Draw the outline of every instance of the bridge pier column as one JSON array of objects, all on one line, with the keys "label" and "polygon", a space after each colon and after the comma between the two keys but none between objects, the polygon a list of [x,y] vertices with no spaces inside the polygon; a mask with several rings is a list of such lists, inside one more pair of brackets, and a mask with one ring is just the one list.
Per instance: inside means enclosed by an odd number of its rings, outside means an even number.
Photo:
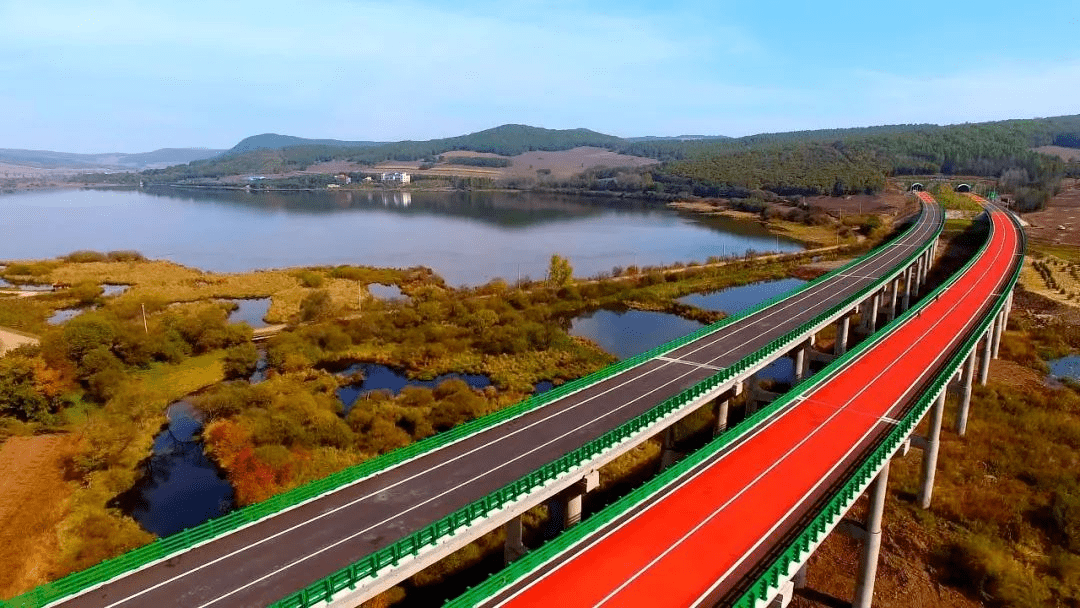
[{"label": "bridge pier column", "polygon": [[522,539],[522,516],[520,515],[511,519],[504,524],[505,535],[504,548],[504,561],[507,565],[523,556],[527,551]]},{"label": "bridge pier column", "polygon": [[896,278],[889,282],[889,302],[887,312],[886,314],[888,323],[892,321],[896,318],[897,308],[898,294],[900,279]]},{"label": "bridge pier column", "polygon": [[961,381],[961,401],[957,410],[956,427],[957,434],[961,437],[965,437],[974,378],[976,351],[973,349],[968,355],[965,361]]},{"label": "bridge pier column", "polygon": [[728,429],[728,425],[730,401],[735,397],[741,394],[743,390],[743,382],[738,382],[730,389],[716,398],[715,402],[716,410],[716,423],[713,432],[714,437],[719,435]]},{"label": "bridge pier column", "polygon": [[677,461],[679,454],[675,449],[676,439],[675,427],[674,424],[665,428],[661,435],[662,441],[662,445],[660,469],[661,471],[665,470]]},{"label": "bridge pier column", "polygon": [[917,296],[922,290],[925,282],[926,266],[926,257],[924,253],[918,259],[917,277],[915,287]]},{"label": "bridge pier column", "polygon": [[912,288],[913,266],[908,266],[905,271],[905,277],[904,281],[905,285],[905,291],[902,306],[905,311],[909,309],[910,305]]},{"label": "bridge pier column", "polygon": [[880,291],[871,296],[870,301],[870,312],[867,324],[868,333],[875,333],[877,326],[877,319],[879,311],[879,306],[881,298],[883,294]]},{"label": "bridge pier column", "polygon": [[940,433],[946,395],[946,391],[943,390],[930,411],[930,418],[928,436],[919,440],[917,445],[923,448],[922,471],[922,479],[919,494],[919,504],[924,509],[928,509],[931,503],[933,488],[940,445]]},{"label": "bridge pier column", "polygon": [[834,354],[841,355],[845,353],[847,349],[847,344],[850,328],[850,315],[845,312],[838,321],[837,334],[834,349]]},{"label": "bridge pier column", "polygon": [[597,471],[591,471],[580,480],[560,493],[559,498],[563,503],[564,509],[564,516],[563,527],[566,529],[581,521],[582,499],[584,494],[597,488],[599,484],[599,475]]},{"label": "bridge pier column", "polygon": [[1007,321],[1006,313],[1004,305],[995,318],[993,337],[993,341],[992,358],[996,359],[999,358],[1000,341]]},{"label": "bridge pier column", "polygon": [[865,526],[865,534],[863,538],[863,548],[860,555],[859,570],[856,582],[855,597],[852,604],[853,608],[870,608],[872,602],[881,543],[883,514],[887,489],[887,484],[891,460],[886,459],[870,490],[868,511]]},{"label": "bridge pier column", "polygon": [[794,367],[794,376],[796,381],[799,381],[806,377],[809,373],[811,341],[805,341],[795,348]]},{"label": "bridge pier column", "polygon": [[980,360],[979,381],[980,385],[985,385],[987,381],[992,348],[993,320],[987,329],[982,339],[982,350]]}]

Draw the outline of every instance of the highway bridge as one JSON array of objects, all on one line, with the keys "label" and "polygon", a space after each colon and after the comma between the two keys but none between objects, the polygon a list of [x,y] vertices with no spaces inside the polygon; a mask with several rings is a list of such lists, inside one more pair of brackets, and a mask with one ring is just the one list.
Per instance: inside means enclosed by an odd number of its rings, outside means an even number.
[{"label": "highway bridge", "polygon": [[[769,406],[761,419],[745,422],[635,492],[453,602],[452,606],[652,606],[784,606],[797,585],[804,584],[806,562],[820,541],[838,525],[864,541],[854,607],[870,606],[881,535],[881,520],[890,459],[914,444],[923,449],[923,475],[918,499],[924,508],[930,505],[948,380],[959,378],[958,433],[965,429],[977,355],[981,358],[983,383],[989,359],[995,357],[1023,256],[1023,234],[1011,216],[996,210],[988,214],[992,227],[989,240],[965,268],[916,307],[812,379]],[[843,521],[844,514],[868,486],[871,494],[866,522]],[[930,419],[926,437],[911,434],[929,411]]]},{"label": "highway bridge", "polygon": [[507,525],[510,554],[519,549],[521,513],[551,498],[563,501],[569,524],[580,516],[581,494],[595,486],[598,468],[708,403],[716,404],[720,429],[727,425],[727,400],[744,390],[753,390],[755,375],[779,357],[792,356],[799,378],[806,375],[811,357],[828,357],[812,349],[816,332],[834,323],[837,327],[837,352],[846,350],[853,315],[858,313],[864,333],[873,333],[879,320],[890,321],[918,295],[934,255],[943,215],[937,204],[925,204],[910,228],[890,243],[796,291],[659,348],[494,414],[278,497],[183,532],[38,589],[11,601],[15,606],[257,606],[281,600],[283,607],[329,602],[352,606],[406,578],[499,526]]}]

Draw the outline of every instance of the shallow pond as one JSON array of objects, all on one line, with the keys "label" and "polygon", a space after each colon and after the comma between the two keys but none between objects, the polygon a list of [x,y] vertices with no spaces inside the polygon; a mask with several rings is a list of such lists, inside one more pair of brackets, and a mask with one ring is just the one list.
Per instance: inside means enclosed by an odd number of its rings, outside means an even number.
[{"label": "shallow pond", "polygon": [[338,388],[337,394],[347,412],[363,394],[376,390],[386,390],[396,395],[406,386],[434,388],[445,380],[458,379],[465,381],[473,389],[482,389],[491,385],[491,379],[484,375],[474,374],[446,374],[438,376],[431,380],[418,380],[408,378],[404,373],[384,365],[371,363],[357,363],[340,373],[344,377],[360,372],[363,376],[363,381]]},{"label": "shallow pond", "polygon": [[772,281],[766,281],[722,289],[711,292],[699,294],[691,294],[679,299],[679,302],[707,310],[720,311],[730,314],[736,313],[756,305],[775,296],[791,291],[806,283],[803,279],[786,278]]},{"label": "shallow pond", "polygon": [[621,359],[626,359],[672,340],[683,336],[702,327],[700,322],[685,319],[673,314],[649,311],[628,310],[621,312],[602,309],[573,318],[569,334],[587,338],[595,342],[603,349]]},{"label": "shallow pond", "polygon": [[77,308],[70,309],[60,309],[55,311],[54,314],[47,319],[47,323],[51,325],[57,325],[65,322],[83,313],[89,309]]},{"label": "shallow pond", "polygon": [[103,296],[108,297],[122,294],[130,288],[130,285],[124,284],[109,284],[107,283],[102,285],[103,291]]},{"label": "shallow pond", "polygon": [[1075,380],[1080,381],[1080,355],[1071,355],[1048,361],[1047,363],[1050,370],[1050,375],[1056,378],[1069,378]]},{"label": "shallow pond", "polygon": [[367,290],[372,296],[380,299],[389,300],[403,299],[405,297],[398,286],[394,285],[388,285],[377,283],[372,283],[367,285]]},{"label": "shallow pond", "polygon": [[251,328],[256,329],[266,327],[269,325],[264,319],[269,310],[271,303],[271,298],[259,298],[255,299],[223,299],[220,301],[237,304],[237,308],[229,314],[228,320],[233,323],[242,322],[247,323]]},{"label": "shallow pond", "polygon": [[154,438],[153,454],[146,463],[146,474],[133,488],[116,499],[117,506],[136,520],[144,529],[163,537],[227,513],[235,509],[235,494],[231,485],[212,461],[204,454],[202,442],[194,437],[202,429],[202,423],[193,407],[188,402],[178,401],[168,408],[169,425]]}]

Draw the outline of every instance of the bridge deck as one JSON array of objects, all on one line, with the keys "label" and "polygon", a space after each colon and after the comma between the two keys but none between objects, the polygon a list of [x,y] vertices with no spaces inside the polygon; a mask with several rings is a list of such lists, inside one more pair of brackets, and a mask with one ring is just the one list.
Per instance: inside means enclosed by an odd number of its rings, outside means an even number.
[{"label": "bridge deck", "polygon": [[712,369],[684,362],[724,368],[827,310],[894,269],[914,248],[922,246],[935,234],[942,218],[938,206],[926,206],[915,228],[858,265],[792,297],[667,354],[665,359],[654,359],[531,412],[346,487],[324,497],[269,518],[60,603],[64,606],[109,606],[180,605],[196,607],[217,606],[258,606],[270,603],[340,569],[451,512],[494,491],[646,411],[716,372]]},{"label": "bridge deck", "polygon": [[727,605],[735,601],[792,536],[799,533],[826,500],[888,432],[922,390],[994,302],[1015,260],[1019,240],[1013,224],[1001,213],[993,213],[994,239],[970,269],[918,314],[819,385],[726,448],[699,464],[680,478],[482,603],[486,606],[666,606]]}]

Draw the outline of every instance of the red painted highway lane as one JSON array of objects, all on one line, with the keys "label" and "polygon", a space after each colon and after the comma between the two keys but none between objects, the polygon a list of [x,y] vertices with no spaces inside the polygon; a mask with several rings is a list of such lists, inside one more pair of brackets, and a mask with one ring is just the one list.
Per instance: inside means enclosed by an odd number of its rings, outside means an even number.
[{"label": "red painted highway lane", "polygon": [[499,606],[691,606],[716,599],[718,587],[735,584],[728,578],[739,567],[745,568],[752,553],[762,553],[761,543],[786,522],[791,523],[827,488],[825,482],[872,435],[887,432],[912,395],[969,330],[982,308],[992,301],[1012,265],[1019,239],[1009,218],[995,212],[993,240],[982,256],[954,285],[904,325],[827,382],[755,434],[615,529],[599,531],[592,543],[509,598]]}]

